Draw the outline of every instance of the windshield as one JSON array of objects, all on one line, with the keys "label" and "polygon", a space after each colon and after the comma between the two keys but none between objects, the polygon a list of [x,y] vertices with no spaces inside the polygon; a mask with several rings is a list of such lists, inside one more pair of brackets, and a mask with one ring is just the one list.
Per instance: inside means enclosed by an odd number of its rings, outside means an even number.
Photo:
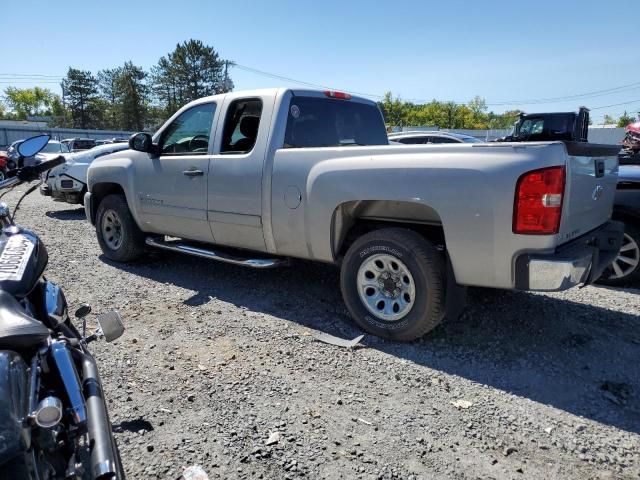
[{"label": "windshield", "polygon": [[290,103],[285,136],[284,148],[296,148],[329,147],[356,145],[388,145],[387,134],[381,113],[377,106],[358,102],[325,98],[294,96]]},{"label": "windshield", "polygon": [[52,142],[50,141],[43,149],[40,153],[69,153],[69,151],[67,146],[57,142]]}]

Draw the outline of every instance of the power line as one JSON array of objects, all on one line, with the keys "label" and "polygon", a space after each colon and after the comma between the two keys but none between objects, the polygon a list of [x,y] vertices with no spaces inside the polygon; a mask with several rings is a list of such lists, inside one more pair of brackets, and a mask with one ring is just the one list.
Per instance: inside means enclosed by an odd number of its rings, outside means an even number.
[{"label": "power line", "polygon": [[[630,84],[571,95],[533,99],[487,102],[486,106],[510,106],[565,102],[574,100],[594,98],[614,94],[625,93],[633,90],[640,89],[640,82],[635,82]],[[384,99],[384,95],[342,89],[296,79],[282,75],[269,72],[230,61],[228,65],[248,72],[280,80],[315,88],[344,91],[351,94],[369,98]],[[0,73],[0,84],[14,84],[37,83],[56,84],[65,77],[63,76],[46,74]],[[631,101],[590,108],[594,110],[626,105],[640,102],[640,100]],[[433,100],[415,99],[406,99],[413,103],[429,103]],[[449,101],[457,105],[466,105],[466,102]]]},{"label": "power line", "polygon": [[282,80],[307,86],[316,88],[334,90],[338,90],[365,97],[384,98],[384,95],[371,94],[346,90],[313,83],[299,80],[284,76],[267,72],[233,62],[229,65],[240,69],[272,78]]},{"label": "power line", "polygon": [[618,106],[628,105],[629,104],[640,103],[640,99],[639,99],[637,100],[636,100],[620,103],[602,106],[592,108],[589,110],[595,110],[613,107]]},{"label": "power line", "polygon": [[59,78],[63,78],[64,76],[57,75],[35,74],[28,74],[8,73],[0,73],[0,76],[15,77],[42,77]]},{"label": "power line", "polygon": [[[631,90],[640,89],[640,82],[628,84],[615,87],[576,94],[572,95],[534,99],[487,102],[486,106],[501,106],[524,105],[552,103],[592,98],[626,92]],[[383,99],[384,95],[357,92],[353,91],[335,88],[295,79],[281,75],[272,73],[235,63],[230,64],[243,70],[272,78],[317,88],[341,90],[353,94],[365,97]],[[430,103],[431,100],[417,99],[406,99],[414,103]],[[457,105],[466,105],[466,103],[452,101]]]}]

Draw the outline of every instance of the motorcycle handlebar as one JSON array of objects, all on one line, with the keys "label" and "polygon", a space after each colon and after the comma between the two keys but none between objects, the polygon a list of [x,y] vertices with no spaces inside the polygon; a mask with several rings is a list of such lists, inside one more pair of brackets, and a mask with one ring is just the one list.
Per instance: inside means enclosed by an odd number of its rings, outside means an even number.
[{"label": "motorcycle handlebar", "polygon": [[37,179],[45,172],[65,163],[65,159],[63,156],[59,156],[54,159],[46,161],[34,166],[27,166],[11,172],[9,173],[14,175],[0,182],[0,189],[3,189],[14,186],[23,182],[29,182]]},{"label": "motorcycle handlebar", "polygon": [[47,171],[65,163],[65,159],[63,156],[59,156],[54,159],[47,161],[41,163],[35,166],[33,171],[39,175]]}]

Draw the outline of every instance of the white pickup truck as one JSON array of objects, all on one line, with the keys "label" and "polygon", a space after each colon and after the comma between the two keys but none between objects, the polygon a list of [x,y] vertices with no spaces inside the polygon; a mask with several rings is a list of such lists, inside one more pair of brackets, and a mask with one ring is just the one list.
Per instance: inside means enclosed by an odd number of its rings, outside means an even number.
[{"label": "white pickup truck", "polygon": [[140,257],[149,246],[257,268],[285,265],[289,258],[301,258],[340,265],[342,296],[354,320],[366,331],[394,340],[414,340],[434,328],[447,315],[456,315],[464,304],[464,286],[553,291],[595,281],[616,256],[622,240],[622,225],[610,221],[618,168],[616,147],[570,142],[554,142],[389,146],[382,115],[375,103],[340,92],[282,89],[231,92],[194,101],[176,112],[153,137],[143,132],[131,137],[128,150],[95,160],[88,170],[88,191],[83,199],[88,219],[95,225],[99,243],[107,258],[127,263]]}]

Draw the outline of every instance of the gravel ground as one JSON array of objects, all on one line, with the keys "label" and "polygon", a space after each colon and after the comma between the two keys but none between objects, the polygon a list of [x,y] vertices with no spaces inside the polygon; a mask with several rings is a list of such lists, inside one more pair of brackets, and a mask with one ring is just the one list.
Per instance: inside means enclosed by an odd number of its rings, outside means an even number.
[{"label": "gravel ground", "polygon": [[[458,320],[446,322],[420,342],[402,345],[365,335],[363,347],[349,350],[315,341],[314,331],[351,339],[362,333],[349,319],[338,290],[338,272],[329,266],[301,263],[285,270],[255,271],[178,255],[156,253],[143,263],[128,266],[111,263],[101,255],[93,230],[81,210],[34,194],[25,201],[17,221],[39,232],[50,252],[49,277],[63,285],[72,309],[86,301],[98,312],[117,307],[124,316],[128,332],[115,343],[94,345],[102,373],[114,428],[127,473],[130,479],[178,478],[187,466],[201,465],[210,478],[316,479],[359,478],[373,479],[510,478],[640,478],[640,290],[591,287],[550,295],[471,289],[468,313]],[[16,194],[9,195],[8,205],[15,205]]]}]

